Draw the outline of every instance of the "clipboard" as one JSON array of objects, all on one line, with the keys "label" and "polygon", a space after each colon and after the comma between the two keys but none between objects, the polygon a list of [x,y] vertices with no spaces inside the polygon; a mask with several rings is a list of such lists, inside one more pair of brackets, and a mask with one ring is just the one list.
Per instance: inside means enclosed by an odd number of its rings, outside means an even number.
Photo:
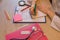
[{"label": "clipboard", "polygon": [[[25,10],[21,12],[22,9],[28,7],[26,6],[21,6],[23,7],[17,6],[19,8],[18,13],[20,13],[22,17],[23,20],[21,21],[17,21],[15,22],[13,18],[13,22],[16,23],[36,23],[34,22],[42,23],[46,23],[46,16],[43,12],[39,11],[38,10],[38,15],[39,17],[35,19],[32,19],[31,17],[29,8],[28,8]],[[14,14],[15,16],[15,13]]]}]

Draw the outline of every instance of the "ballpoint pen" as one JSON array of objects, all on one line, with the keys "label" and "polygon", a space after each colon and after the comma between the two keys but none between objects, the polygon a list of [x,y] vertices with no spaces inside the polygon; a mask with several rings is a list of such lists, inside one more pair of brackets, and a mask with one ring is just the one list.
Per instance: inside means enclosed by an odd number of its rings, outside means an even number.
[{"label": "ballpoint pen", "polygon": [[35,3],[34,10],[34,15],[36,15],[36,5]]},{"label": "ballpoint pen", "polygon": [[9,20],[11,19],[7,11],[5,9],[4,11],[6,17],[8,21]]}]

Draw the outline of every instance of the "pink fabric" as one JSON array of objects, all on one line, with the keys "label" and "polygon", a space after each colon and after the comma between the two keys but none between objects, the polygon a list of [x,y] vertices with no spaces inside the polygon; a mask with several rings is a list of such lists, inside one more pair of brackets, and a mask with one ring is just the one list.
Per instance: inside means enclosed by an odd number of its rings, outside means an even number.
[{"label": "pink fabric", "polygon": [[[23,34],[25,35],[21,34],[21,31],[28,31],[32,32],[32,27],[34,26],[39,30],[41,30],[40,25],[38,23],[34,23],[34,24],[26,26],[16,31],[6,35],[6,40],[8,40],[12,38],[17,38],[21,39],[19,38],[23,39],[28,37],[30,35],[28,34]],[[39,36],[40,33],[38,33],[36,37],[33,38],[35,38]],[[34,40],[36,39],[31,39]],[[35,35],[34,33],[33,37],[34,35]],[[29,40],[31,40],[30,38]]]},{"label": "pink fabric", "polygon": [[42,32],[38,31],[38,33],[36,30],[36,32],[32,34],[28,40],[48,40],[46,36],[46,34],[45,36]]},{"label": "pink fabric", "polygon": [[47,35],[43,35],[42,37],[37,40],[48,40],[46,36]]},{"label": "pink fabric", "polygon": [[13,18],[15,23],[16,22],[23,20],[22,19],[22,15],[20,14],[15,14]]}]

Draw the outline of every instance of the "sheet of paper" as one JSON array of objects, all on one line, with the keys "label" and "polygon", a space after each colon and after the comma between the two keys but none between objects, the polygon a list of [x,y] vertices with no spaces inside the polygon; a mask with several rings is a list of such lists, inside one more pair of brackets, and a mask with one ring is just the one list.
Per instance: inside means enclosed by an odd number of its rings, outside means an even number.
[{"label": "sheet of paper", "polygon": [[[32,19],[31,17],[29,8],[28,8],[25,10],[21,12],[21,10],[27,7],[28,6],[18,6],[20,5],[17,6],[19,10],[18,13],[21,13],[23,20],[18,22],[46,22],[46,16],[43,12],[39,11],[38,12],[38,16],[41,18]],[[26,0],[25,2],[28,4],[28,2]],[[17,2],[18,2],[18,1],[17,0]],[[43,16],[45,17],[42,17]]]},{"label": "sheet of paper", "polygon": [[59,17],[55,15],[53,18],[51,25],[51,27],[52,27],[57,30],[60,31],[60,25],[59,27],[60,21]]},{"label": "sheet of paper", "polygon": [[[28,7],[26,6],[21,7],[17,6],[19,9],[18,13],[21,13],[23,20],[19,22],[46,22],[46,20],[45,16],[46,16],[43,12],[39,11],[38,10],[38,14],[39,18],[33,19],[31,17],[29,8],[28,8],[25,10],[21,12],[22,9]],[[42,17],[43,16],[45,17]]]}]

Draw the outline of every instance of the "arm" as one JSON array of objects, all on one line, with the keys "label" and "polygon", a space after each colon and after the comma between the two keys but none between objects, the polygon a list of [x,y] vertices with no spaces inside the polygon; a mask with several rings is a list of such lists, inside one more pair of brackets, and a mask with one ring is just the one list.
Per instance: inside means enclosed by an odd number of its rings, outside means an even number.
[{"label": "arm", "polygon": [[31,7],[35,7],[34,6],[37,0],[32,0],[32,4]]},{"label": "arm", "polygon": [[41,0],[37,2],[37,8],[41,11],[45,13],[50,16],[51,19],[53,19],[53,18],[55,14],[55,13],[49,1],[50,0],[45,0],[43,1]]},{"label": "arm", "polygon": [[34,14],[34,7],[35,5],[37,0],[32,0],[32,4],[30,8],[30,13],[33,14]]}]

